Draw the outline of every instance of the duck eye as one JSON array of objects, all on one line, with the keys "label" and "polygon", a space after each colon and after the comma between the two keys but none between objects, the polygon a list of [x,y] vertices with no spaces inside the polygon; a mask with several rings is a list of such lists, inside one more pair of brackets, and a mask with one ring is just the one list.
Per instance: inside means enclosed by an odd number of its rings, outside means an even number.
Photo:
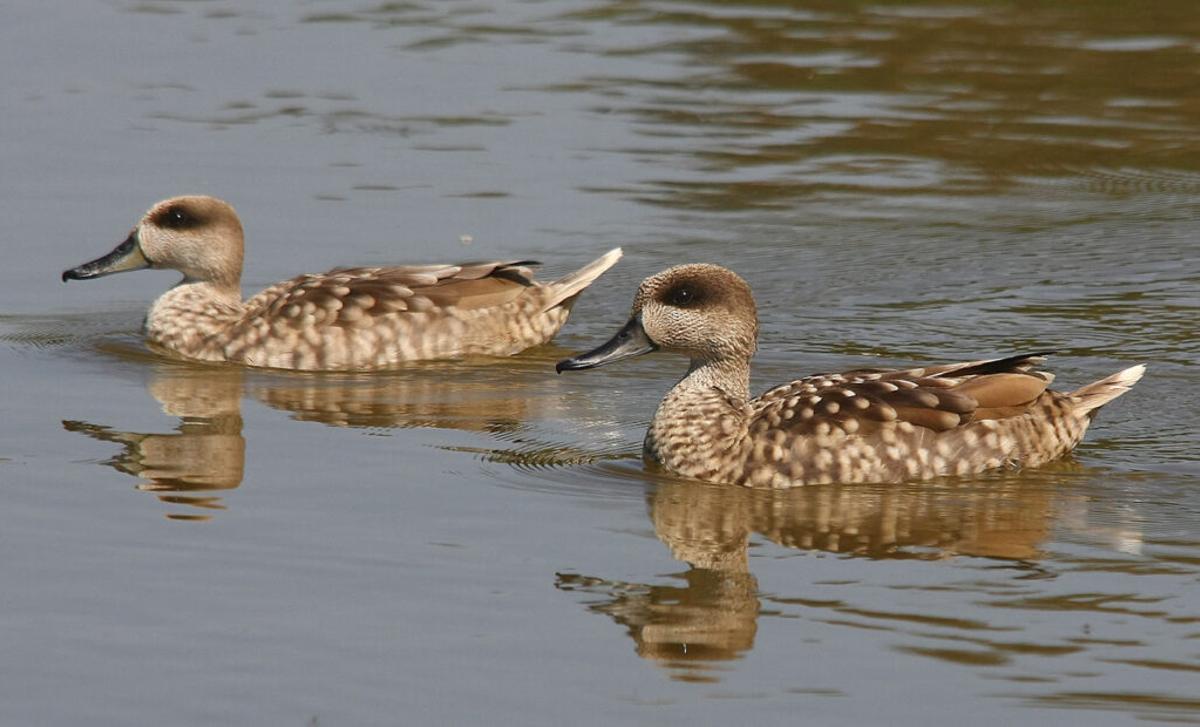
[{"label": "duck eye", "polygon": [[695,296],[689,288],[683,287],[674,289],[670,296],[670,301],[672,305],[683,307],[688,305],[694,301]]},{"label": "duck eye", "polygon": [[193,226],[195,220],[185,211],[177,207],[173,207],[168,209],[164,215],[160,218],[160,224],[166,227],[176,229],[180,229]]}]

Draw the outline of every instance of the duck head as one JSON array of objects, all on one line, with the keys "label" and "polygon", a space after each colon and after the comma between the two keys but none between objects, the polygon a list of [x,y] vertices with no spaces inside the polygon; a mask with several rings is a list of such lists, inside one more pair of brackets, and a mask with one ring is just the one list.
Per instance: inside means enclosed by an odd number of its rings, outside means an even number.
[{"label": "duck head", "polygon": [[62,280],[82,280],[142,268],[173,269],[182,273],[185,280],[210,282],[223,287],[239,285],[243,258],[243,229],[234,208],[224,201],[209,196],[181,196],[158,202],[146,213],[123,242],[108,254],[62,273]]},{"label": "duck head", "polygon": [[728,360],[747,360],[755,353],[758,328],[756,306],[749,286],[740,276],[725,268],[709,264],[690,264],[670,268],[643,281],[635,297],[629,320],[613,338],[596,349],[559,362],[555,367],[558,372],[591,368],[658,350],[685,355],[695,363]]}]

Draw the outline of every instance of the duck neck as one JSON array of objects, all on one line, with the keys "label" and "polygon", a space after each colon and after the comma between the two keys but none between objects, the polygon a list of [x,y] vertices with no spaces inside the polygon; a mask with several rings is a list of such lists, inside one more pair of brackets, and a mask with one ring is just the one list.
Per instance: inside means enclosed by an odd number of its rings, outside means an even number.
[{"label": "duck neck", "polygon": [[150,309],[145,324],[146,334],[150,341],[192,358],[221,360],[222,356],[208,350],[214,346],[214,337],[240,319],[244,311],[239,290],[234,286],[206,281],[184,280],[161,296]]},{"label": "duck neck", "polygon": [[644,454],[673,472],[710,481],[721,481],[722,459],[705,456],[707,449],[723,452],[738,449],[744,437],[748,415],[749,361],[749,357],[738,359],[693,360],[687,373],[662,400],[649,426],[644,444]]},{"label": "duck neck", "polygon": [[718,359],[692,359],[688,372],[674,388],[678,391],[698,391],[714,388],[722,390],[728,396],[739,401],[749,400],[749,383],[750,365],[749,358],[720,358]]}]

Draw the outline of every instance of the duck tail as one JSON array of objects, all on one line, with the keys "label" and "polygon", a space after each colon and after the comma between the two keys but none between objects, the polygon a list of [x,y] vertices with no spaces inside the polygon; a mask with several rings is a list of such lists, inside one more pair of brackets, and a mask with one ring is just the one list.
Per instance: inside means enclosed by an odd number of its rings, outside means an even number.
[{"label": "duck tail", "polygon": [[1146,369],[1145,364],[1139,364],[1113,374],[1107,377],[1084,386],[1070,393],[1076,413],[1093,417],[1098,409],[1109,402],[1125,393],[1142,378]]},{"label": "duck tail", "polygon": [[618,261],[624,253],[620,247],[611,250],[582,268],[566,275],[548,285],[551,293],[544,306],[544,311],[569,302]]}]

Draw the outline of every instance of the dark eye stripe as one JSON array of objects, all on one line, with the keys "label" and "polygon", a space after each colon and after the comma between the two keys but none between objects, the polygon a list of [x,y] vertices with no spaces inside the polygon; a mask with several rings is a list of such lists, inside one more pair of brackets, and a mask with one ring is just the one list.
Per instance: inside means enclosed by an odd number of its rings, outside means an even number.
[{"label": "dark eye stripe", "polygon": [[689,308],[707,303],[711,297],[710,292],[703,284],[692,281],[679,281],[662,293],[660,300],[665,304],[677,307]]},{"label": "dark eye stripe", "polygon": [[155,221],[159,226],[172,229],[186,229],[196,227],[200,225],[201,221],[187,210],[180,207],[169,207],[157,216]]}]

